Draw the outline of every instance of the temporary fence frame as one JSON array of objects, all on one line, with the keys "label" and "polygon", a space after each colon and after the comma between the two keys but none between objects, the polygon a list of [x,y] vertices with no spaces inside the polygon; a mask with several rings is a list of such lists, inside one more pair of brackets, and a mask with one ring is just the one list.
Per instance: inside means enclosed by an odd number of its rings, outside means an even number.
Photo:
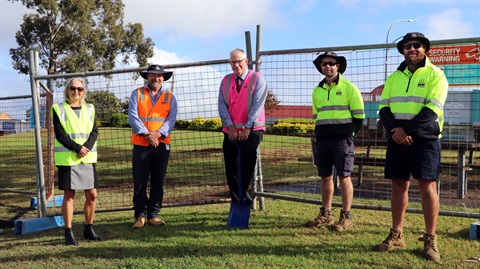
[{"label": "temporary fence frame", "polygon": [[[107,76],[118,74],[137,73],[146,68],[130,68],[118,70],[109,70],[56,75],[39,75],[38,55],[33,50],[30,54],[30,76],[32,96],[32,104],[34,109],[36,149],[36,178],[37,204],[37,214],[39,218],[58,216],[60,212],[47,212],[49,201],[55,197],[45,184],[45,176],[49,177],[53,163],[43,164],[42,147],[40,109],[39,100],[42,94],[40,88],[46,90],[50,87],[45,86],[41,81],[48,80],[65,79],[73,77],[84,77]],[[313,54],[326,51],[345,51],[378,50],[394,48],[396,44],[381,44],[350,46],[311,48],[284,50],[261,50],[261,28],[257,27],[255,60],[249,62],[249,67],[260,72],[265,71],[261,68],[265,65],[264,58],[272,56],[302,54]],[[269,175],[262,170],[262,159],[259,154],[252,194],[260,199],[260,210],[265,209],[264,198],[272,198],[311,204],[322,205],[321,201],[307,198],[278,194],[268,191],[264,186],[264,179],[268,180]],[[167,65],[164,68],[177,70],[215,65],[228,65],[228,59]],[[218,198],[220,199],[203,200],[177,201],[165,204],[165,207],[174,206],[197,205],[216,203],[226,203],[231,201],[227,198]],[[478,44],[480,37],[471,38],[431,41],[432,46],[437,45],[444,46],[462,44]],[[457,217],[480,218],[480,214],[469,212],[454,212],[441,210],[440,215]],[[351,208],[373,210],[391,210],[389,206],[384,206],[360,204],[353,204]],[[128,207],[111,207],[99,208],[96,212],[106,212],[133,209]],[[246,31],[246,44],[248,58],[252,57],[250,34]],[[421,209],[408,208],[406,212],[417,213],[422,213]],[[341,207],[341,203],[333,203],[333,207]],[[259,152],[265,150],[262,143]],[[47,172],[43,171],[45,167],[50,167]],[[76,215],[83,211],[75,211]],[[46,152],[53,152],[52,148]],[[52,177],[48,181],[53,182]],[[50,136],[54,133],[49,131]],[[254,210],[257,204],[254,203]],[[52,143],[52,139],[47,143]]]}]

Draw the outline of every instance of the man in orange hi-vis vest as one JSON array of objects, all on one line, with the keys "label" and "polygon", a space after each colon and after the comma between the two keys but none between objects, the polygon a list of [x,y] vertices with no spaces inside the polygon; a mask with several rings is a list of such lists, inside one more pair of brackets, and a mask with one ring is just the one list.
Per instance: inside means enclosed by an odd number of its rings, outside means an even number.
[{"label": "man in orange hi-vis vest", "polygon": [[[162,206],[164,187],[164,181],[170,153],[170,136],[175,124],[177,112],[177,104],[176,99],[171,90],[164,89],[162,86],[163,82],[169,80],[172,76],[173,72],[165,71],[162,65],[152,65],[145,71],[139,73],[147,81],[146,85],[133,91],[130,98],[128,112],[130,125],[132,128],[132,134],[131,141],[133,145],[132,165],[134,184],[134,189],[133,200],[135,221],[133,228],[135,229],[144,227],[146,220],[148,220],[148,225],[157,226],[165,225],[165,222],[159,218],[159,213]],[[147,184],[150,177],[150,191],[147,197]]]}]

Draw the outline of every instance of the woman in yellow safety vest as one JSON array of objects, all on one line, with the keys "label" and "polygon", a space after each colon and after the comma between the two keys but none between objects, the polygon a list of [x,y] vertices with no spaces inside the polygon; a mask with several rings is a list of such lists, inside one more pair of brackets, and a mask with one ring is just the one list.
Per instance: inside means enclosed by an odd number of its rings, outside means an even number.
[{"label": "woman in yellow safety vest", "polygon": [[95,233],[92,228],[96,204],[98,182],[96,170],[97,154],[96,139],[97,141],[98,131],[94,106],[85,102],[86,88],[85,82],[80,78],[72,78],[66,84],[64,91],[64,103],[52,105],[51,114],[54,127],[55,137],[55,150],[54,154],[55,164],[58,169],[58,181],[59,189],[64,191],[62,207],[62,212],[65,224],[65,243],[68,245],[78,245],[73,233],[72,226],[72,222],[74,207],[75,190],[84,190],[86,199],[84,206],[84,212],[85,220],[83,237],[88,240],[101,240],[102,238]]}]

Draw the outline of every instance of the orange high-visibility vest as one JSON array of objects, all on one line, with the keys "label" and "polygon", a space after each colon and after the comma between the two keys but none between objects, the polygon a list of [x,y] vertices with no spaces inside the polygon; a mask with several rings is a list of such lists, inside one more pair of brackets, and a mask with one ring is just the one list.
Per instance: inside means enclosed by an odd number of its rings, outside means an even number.
[{"label": "orange high-visibility vest", "polygon": [[[157,102],[152,106],[152,101],[148,92],[149,91],[146,87],[142,87],[137,89],[137,93],[138,115],[145,126],[149,131],[158,131],[163,125],[169,114],[170,110],[170,105],[172,97],[172,94],[170,90],[163,91],[159,97]],[[149,144],[143,136],[132,132],[131,143],[135,145],[146,146],[150,146]],[[160,137],[158,140],[161,143],[170,144],[170,134],[165,138]]]}]

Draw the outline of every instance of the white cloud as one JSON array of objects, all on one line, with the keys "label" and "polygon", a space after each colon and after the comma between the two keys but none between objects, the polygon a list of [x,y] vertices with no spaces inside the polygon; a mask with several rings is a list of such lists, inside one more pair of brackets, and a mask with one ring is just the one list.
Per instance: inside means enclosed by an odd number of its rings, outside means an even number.
[{"label": "white cloud", "polygon": [[428,18],[427,25],[427,29],[424,34],[430,39],[446,39],[459,38],[470,37],[474,35],[474,34],[471,22],[467,21],[467,20],[461,10],[457,9],[449,9],[442,12],[431,15]]},{"label": "white cloud", "polygon": [[206,39],[216,36],[228,36],[253,25],[274,25],[282,19],[274,6],[275,1],[181,1],[168,1],[170,0],[146,1],[143,0],[137,1],[130,0],[125,2],[125,22],[137,22],[142,24],[146,32],[165,33],[171,40],[176,40],[191,37]]},{"label": "white cloud", "polygon": [[3,0],[0,3],[0,41],[3,47],[4,46],[12,47],[16,45],[15,37],[15,33],[20,29],[19,25],[23,22],[23,15],[26,13],[37,13],[33,10],[29,10],[20,3],[14,3]]},{"label": "white cloud", "polygon": [[[262,25],[262,50],[302,48],[313,46],[355,44],[374,44],[383,42],[389,26],[397,18],[412,18],[415,22],[397,24],[391,34],[391,40],[409,31],[420,31],[432,40],[480,36],[480,2],[471,0],[449,1],[442,0],[438,5],[431,0],[424,1],[420,0],[387,1],[383,0],[344,0],[326,1],[304,0],[300,1],[281,0],[124,0],[124,23],[142,23],[145,36],[152,38],[155,43],[154,56],[149,62],[165,65],[225,58],[232,48],[245,44],[243,33],[249,31],[256,32],[255,25]],[[36,12],[27,9],[19,2],[0,1],[0,96],[9,96],[30,94],[29,76],[18,74],[13,68],[8,50],[16,46],[15,33],[19,28],[23,14]],[[138,67],[138,63],[131,63],[126,67]]]},{"label": "white cloud", "polygon": [[150,59],[149,60],[150,63],[157,64],[165,65],[168,64],[173,64],[189,62],[193,62],[193,60],[187,57],[183,57],[179,56],[175,53],[166,51],[156,47],[154,49],[154,57]]},{"label": "white cloud", "polygon": [[16,2],[13,3],[5,0],[1,0],[0,3],[0,77],[0,96],[7,96],[26,95],[30,94],[29,76],[22,74],[18,74],[18,72],[12,68],[12,60],[9,53],[9,50],[16,47],[17,45],[15,38],[15,34],[20,28],[19,26],[23,20],[23,15],[26,13],[35,13],[35,10],[29,10],[20,3]]},{"label": "white cloud", "polygon": [[293,7],[292,11],[296,13],[303,13],[308,12],[313,9],[317,7],[318,2],[317,1],[309,0],[304,0],[306,1],[301,1],[295,2],[296,6],[294,7]]}]

